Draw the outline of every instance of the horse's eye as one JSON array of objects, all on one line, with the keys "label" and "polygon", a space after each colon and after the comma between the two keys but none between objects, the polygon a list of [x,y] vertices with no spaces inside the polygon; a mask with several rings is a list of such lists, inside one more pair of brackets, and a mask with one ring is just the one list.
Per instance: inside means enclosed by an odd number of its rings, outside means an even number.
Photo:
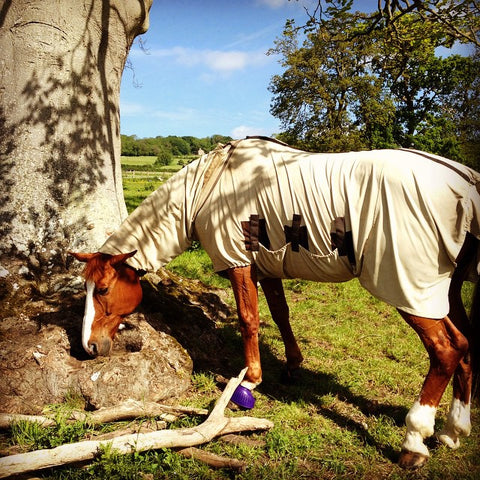
[{"label": "horse's eye", "polygon": [[104,287],[106,288],[100,288],[96,289],[96,293],[101,296],[103,296],[107,294],[108,292],[108,287]]}]

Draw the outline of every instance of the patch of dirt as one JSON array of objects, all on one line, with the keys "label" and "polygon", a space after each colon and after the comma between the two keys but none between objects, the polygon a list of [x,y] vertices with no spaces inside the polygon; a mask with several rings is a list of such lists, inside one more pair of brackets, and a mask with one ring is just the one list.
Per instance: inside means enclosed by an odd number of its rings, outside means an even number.
[{"label": "patch of dirt", "polygon": [[49,404],[62,402],[66,396],[74,394],[83,397],[86,409],[97,409],[104,406],[110,406],[128,398],[147,401],[161,401],[180,396],[188,390],[194,361],[196,368],[214,370],[223,369],[227,357],[221,334],[215,321],[234,318],[233,314],[217,293],[198,282],[193,282],[162,270],[158,275],[143,280],[144,300],[138,312],[126,318],[124,329],[118,332],[111,356],[94,359],[87,356],[81,344],[81,332],[84,304],[83,281],[70,275],[60,275],[48,282],[59,286],[52,292],[51,286],[42,286],[19,277],[0,280],[0,391],[0,409],[4,412],[36,414]]}]

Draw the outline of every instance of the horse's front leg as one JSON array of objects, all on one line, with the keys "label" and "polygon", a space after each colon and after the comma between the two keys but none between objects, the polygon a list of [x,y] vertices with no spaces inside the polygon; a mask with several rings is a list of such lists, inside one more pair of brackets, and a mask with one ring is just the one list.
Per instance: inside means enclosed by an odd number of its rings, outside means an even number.
[{"label": "horse's front leg", "polygon": [[281,279],[275,278],[266,278],[260,281],[261,286],[266,298],[272,318],[278,327],[282,337],[285,347],[285,352],[287,363],[287,372],[288,380],[291,380],[295,372],[300,366],[303,361],[303,357],[299,348],[291,327],[289,316],[289,308],[286,299]]},{"label": "horse's front leg", "polygon": [[418,399],[408,413],[406,419],[407,430],[398,464],[404,468],[418,468],[424,465],[429,456],[428,450],[422,440],[433,435],[436,410],[445,389],[460,361],[468,349],[468,341],[463,335],[447,317],[440,319],[430,319],[411,315],[404,312],[400,312],[409,325],[417,332],[428,353],[430,361],[430,367]]},{"label": "horse's front leg", "polygon": [[257,278],[256,271],[254,266],[249,266],[245,267],[237,267],[229,269],[228,273],[232,286],[236,302],[244,348],[245,363],[248,368],[243,385],[250,389],[255,388],[262,380],[262,374],[258,339],[259,325],[258,297]]}]

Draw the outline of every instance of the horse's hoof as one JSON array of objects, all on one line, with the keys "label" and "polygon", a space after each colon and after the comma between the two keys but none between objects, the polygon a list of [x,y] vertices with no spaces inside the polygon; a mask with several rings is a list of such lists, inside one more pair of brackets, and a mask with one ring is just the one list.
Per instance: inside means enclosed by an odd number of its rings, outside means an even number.
[{"label": "horse's hoof", "polygon": [[458,436],[450,432],[446,431],[442,431],[437,435],[437,439],[443,444],[452,449],[457,449],[460,445],[460,440]]},{"label": "horse's hoof", "polygon": [[283,371],[281,375],[281,383],[285,384],[286,385],[293,385],[299,383],[301,378],[301,370],[300,368],[290,369],[288,367],[283,370]]},{"label": "horse's hoof", "polygon": [[420,453],[407,451],[408,450],[402,450],[399,457],[398,464],[401,468],[406,469],[413,470],[418,469],[424,466],[428,460],[428,456]]}]

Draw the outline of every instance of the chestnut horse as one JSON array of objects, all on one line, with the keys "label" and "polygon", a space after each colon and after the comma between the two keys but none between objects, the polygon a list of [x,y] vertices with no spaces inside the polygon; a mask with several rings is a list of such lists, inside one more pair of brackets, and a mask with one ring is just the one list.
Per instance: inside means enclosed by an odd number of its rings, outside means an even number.
[{"label": "chestnut horse", "polygon": [[[470,410],[474,345],[478,335],[478,318],[469,318],[462,303],[461,288],[464,280],[478,281],[476,264],[480,237],[480,175],[468,168],[445,159],[420,152],[400,151],[357,152],[349,154],[306,154],[269,139],[254,138],[231,143],[194,162],[175,175],[142,203],[96,253],[71,253],[86,265],[86,300],[82,339],[85,350],[93,356],[109,354],[114,336],[123,317],[133,311],[141,301],[140,270],[155,270],[185,250],[194,238],[198,239],[213,261],[215,270],[227,272],[235,297],[248,369],[244,386],[253,389],[262,379],[258,339],[259,323],[257,282],[262,286],[273,319],[279,328],[285,347],[288,372],[298,369],[303,358],[292,331],[281,278],[302,278],[323,281],[344,281],[356,276],[367,290],[396,307],[407,323],[417,332],[429,355],[430,367],[419,396],[406,416],[407,432],[398,463],[405,468],[418,468],[426,462],[430,453],[422,440],[434,434],[435,413],[447,385],[453,376],[453,397],[446,423],[438,438],[451,448],[458,448],[461,436],[470,434]],[[480,305],[479,296],[475,296],[473,313]]]}]

